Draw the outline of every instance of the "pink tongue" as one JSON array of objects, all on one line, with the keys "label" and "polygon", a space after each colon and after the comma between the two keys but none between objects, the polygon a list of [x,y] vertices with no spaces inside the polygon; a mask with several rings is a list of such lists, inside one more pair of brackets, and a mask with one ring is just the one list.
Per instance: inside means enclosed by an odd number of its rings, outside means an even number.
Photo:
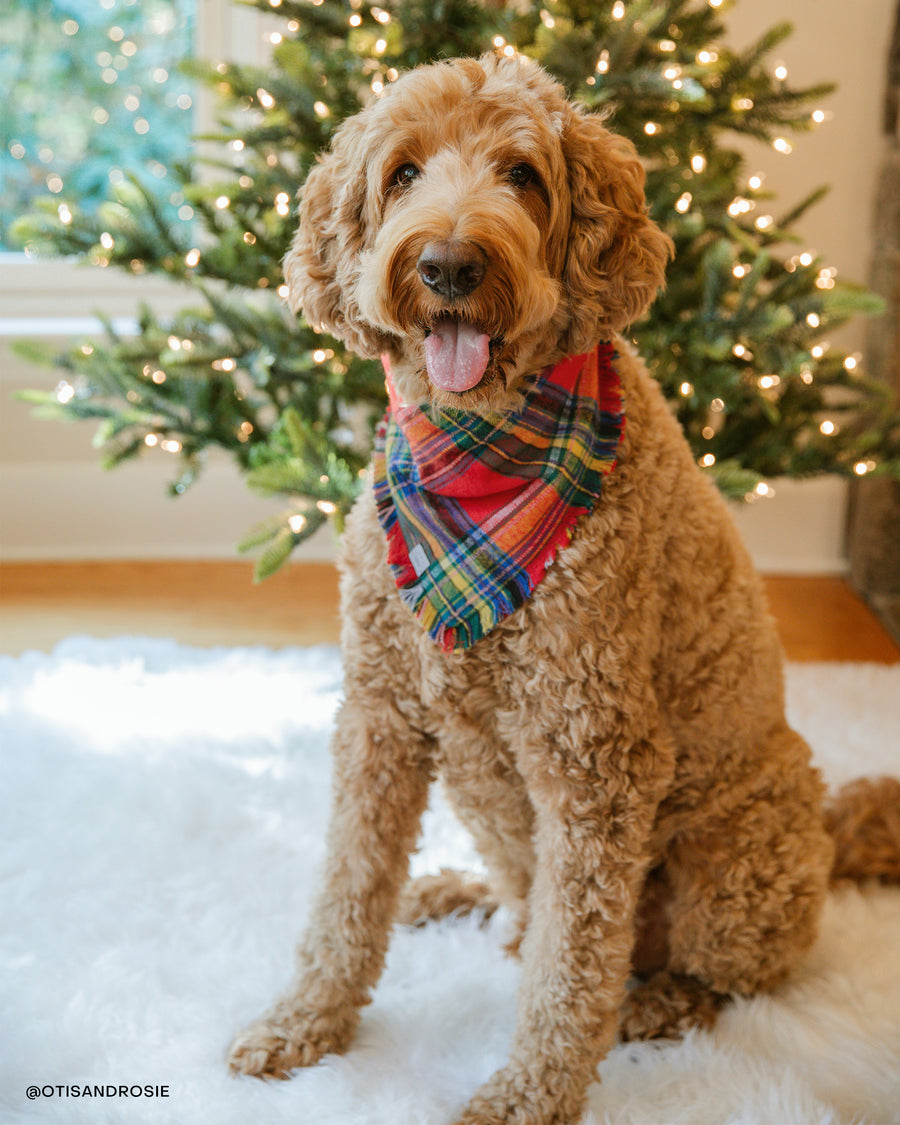
[{"label": "pink tongue", "polygon": [[489,337],[467,324],[453,320],[439,321],[425,341],[425,354],[427,371],[430,379],[439,389],[460,393],[474,388],[484,375],[489,359]]}]

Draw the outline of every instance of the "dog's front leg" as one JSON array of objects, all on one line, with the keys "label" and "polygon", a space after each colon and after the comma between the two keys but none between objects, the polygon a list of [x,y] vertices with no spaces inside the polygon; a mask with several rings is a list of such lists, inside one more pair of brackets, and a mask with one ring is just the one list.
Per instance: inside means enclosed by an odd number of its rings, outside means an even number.
[{"label": "dog's front leg", "polygon": [[519,761],[536,813],[537,868],[530,901],[530,923],[522,944],[523,974],[510,1061],[477,1092],[455,1125],[575,1125],[598,1063],[614,1041],[630,965],[637,898],[649,863],[648,844],[665,776],[670,776],[669,753],[654,734],[612,747],[595,744],[572,756],[558,746]]},{"label": "dog's front leg", "polygon": [[232,1071],[264,1077],[287,1077],[292,1069],[313,1064],[326,1053],[345,1050],[356,1029],[361,1007],[366,1004],[382,968],[399,893],[408,873],[408,859],[416,841],[431,774],[428,740],[416,732],[374,684],[354,690],[348,681],[347,700],[339,716],[333,744],[334,794],[324,877],[305,937],[298,948],[296,977],[288,992],[264,1016],[235,1037],[227,1058]]}]

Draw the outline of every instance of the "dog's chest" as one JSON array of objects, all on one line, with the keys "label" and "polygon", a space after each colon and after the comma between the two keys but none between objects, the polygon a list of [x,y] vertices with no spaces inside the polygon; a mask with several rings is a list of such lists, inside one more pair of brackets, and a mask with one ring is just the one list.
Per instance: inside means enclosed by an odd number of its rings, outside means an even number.
[{"label": "dog's chest", "polygon": [[419,695],[427,728],[436,741],[439,763],[453,768],[494,769],[499,762],[505,770],[515,760],[526,729],[535,734],[534,701],[553,693],[556,687],[542,676],[543,661],[530,660],[527,653],[536,647],[526,639],[534,634],[537,618],[545,615],[547,596],[552,594],[553,581],[545,590],[539,587],[528,602],[473,647],[464,651],[447,653],[440,650],[409,614],[406,625],[409,648],[417,652]]},{"label": "dog's chest", "polygon": [[428,653],[423,679],[422,702],[424,706],[427,726],[434,740],[435,762],[446,784],[453,788],[466,788],[465,779],[515,773],[515,731],[521,728],[513,683],[517,678],[508,668],[466,655],[461,661],[436,651]]}]

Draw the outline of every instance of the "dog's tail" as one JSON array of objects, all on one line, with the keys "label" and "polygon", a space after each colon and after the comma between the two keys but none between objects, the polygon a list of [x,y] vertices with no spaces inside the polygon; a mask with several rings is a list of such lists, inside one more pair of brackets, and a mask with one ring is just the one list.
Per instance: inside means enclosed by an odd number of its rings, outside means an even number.
[{"label": "dog's tail", "polygon": [[884,883],[900,883],[900,780],[892,777],[881,777],[876,779],[863,778],[843,786],[830,801],[826,809],[826,825],[837,847],[831,877],[832,884],[847,880],[860,881],[874,879]]}]

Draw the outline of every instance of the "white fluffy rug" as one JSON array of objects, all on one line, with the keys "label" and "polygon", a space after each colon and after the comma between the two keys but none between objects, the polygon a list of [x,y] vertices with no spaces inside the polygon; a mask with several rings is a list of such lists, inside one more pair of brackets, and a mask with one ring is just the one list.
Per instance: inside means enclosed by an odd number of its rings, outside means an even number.
[{"label": "white fluffy rug", "polygon": [[[513,1017],[518,965],[502,955],[504,918],[483,929],[464,919],[395,934],[385,974],[351,1051],[281,1084],[229,1078],[222,1057],[231,1034],[266,1005],[285,981],[322,854],[328,803],[328,736],[342,684],[336,650],[195,650],[160,641],[72,639],[49,655],[0,659],[2,1016],[0,1045],[0,1122],[228,1125],[446,1125],[480,1081],[505,1061]],[[900,1121],[900,889],[841,892],[829,902],[820,941],[800,973],[777,995],[728,1008],[716,1030],[673,1045],[619,1047],[601,1066],[584,1125],[897,1125]],[[835,784],[863,773],[900,772],[900,666],[811,665],[789,668],[790,713]],[[429,814],[415,870],[476,863],[467,839],[437,800]]]}]

